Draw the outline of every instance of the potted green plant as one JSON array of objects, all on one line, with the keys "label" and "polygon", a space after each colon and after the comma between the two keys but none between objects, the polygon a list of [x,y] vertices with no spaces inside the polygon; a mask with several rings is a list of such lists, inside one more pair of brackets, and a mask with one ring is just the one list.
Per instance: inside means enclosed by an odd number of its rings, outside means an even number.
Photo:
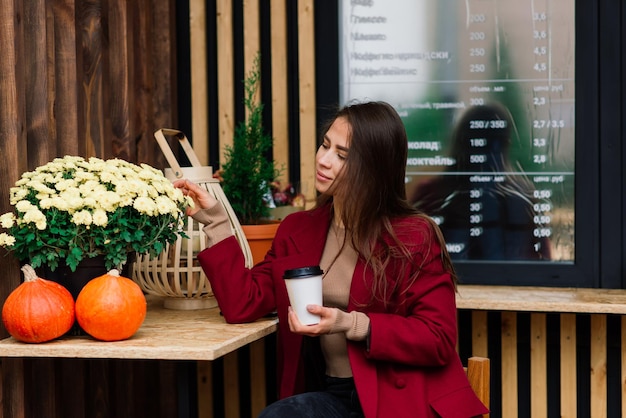
[{"label": "potted green plant", "polygon": [[269,233],[270,244],[278,224],[269,219],[269,204],[272,197],[270,188],[272,183],[279,174],[272,159],[267,156],[272,151],[273,139],[265,130],[262,119],[263,105],[257,97],[261,80],[260,61],[260,54],[257,54],[252,68],[244,79],[244,96],[243,101],[246,111],[246,118],[236,126],[232,145],[225,146],[225,161],[219,174],[223,189],[245,233],[250,245],[255,263],[265,254],[264,249],[268,244],[260,244],[263,248],[259,249],[262,255],[255,254],[256,245],[254,241],[256,237],[263,237]]},{"label": "potted green plant", "polygon": [[267,157],[273,146],[273,138],[265,132],[262,120],[263,105],[257,97],[260,83],[260,54],[256,55],[252,68],[243,81],[244,85],[244,96],[243,101],[246,111],[246,118],[236,126],[232,145],[225,146],[225,161],[221,171],[222,187],[231,205],[241,224],[259,224],[269,217],[268,196],[271,184],[278,174],[273,161]]}]

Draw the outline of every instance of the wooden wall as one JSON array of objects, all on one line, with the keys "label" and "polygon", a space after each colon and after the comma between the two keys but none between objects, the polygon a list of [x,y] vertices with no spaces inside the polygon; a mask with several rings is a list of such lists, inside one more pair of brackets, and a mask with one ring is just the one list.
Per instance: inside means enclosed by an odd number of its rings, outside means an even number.
[{"label": "wooden wall", "polygon": [[[177,121],[175,0],[0,0],[0,154],[0,213],[10,212],[9,189],[22,173],[62,155],[96,156],[103,158],[118,157],[134,162],[145,162],[162,169],[164,160],[152,136],[153,131],[163,126],[175,126]],[[28,359],[2,359],[2,417],[118,417],[122,416],[175,417],[178,411],[176,388],[177,364],[164,362],[141,362]],[[17,261],[0,248],[0,301],[20,283],[21,275]],[[146,401],[157,396],[158,402]],[[8,336],[3,328],[2,337]]]}]

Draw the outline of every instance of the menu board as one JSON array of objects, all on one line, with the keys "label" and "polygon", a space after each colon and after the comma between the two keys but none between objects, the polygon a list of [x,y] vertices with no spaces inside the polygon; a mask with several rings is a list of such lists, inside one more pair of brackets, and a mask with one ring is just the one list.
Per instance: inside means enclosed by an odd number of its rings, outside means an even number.
[{"label": "menu board", "polygon": [[340,102],[382,100],[394,106],[404,121],[408,136],[407,195],[413,205],[433,217],[443,231],[449,252],[454,260],[574,263],[575,99],[575,0],[341,0],[339,4],[340,30]]}]

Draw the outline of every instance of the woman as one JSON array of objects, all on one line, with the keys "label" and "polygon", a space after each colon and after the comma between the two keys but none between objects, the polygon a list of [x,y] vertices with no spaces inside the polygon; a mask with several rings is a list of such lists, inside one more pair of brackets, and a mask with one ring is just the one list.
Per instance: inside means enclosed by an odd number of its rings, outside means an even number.
[{"label": "woman", "polygon": [[[245,268],[243,255],[231,231],[223,208],[201,188],[185,180],[174,183],[197,203],[188,213],[204,225],[210,246],[198,255],[226,321],[233,323],[253,321],[276,310],[279,318],[279,390],[281,399],[265,409],[260,417],[473,417],[487,412],[470,387],[455,349],[456,337],[455,276],[439,230],[429,218],[416,212],[407,202],[404,182],[408,140],[401,120],[390,104],[371,102],[342,107],[324,131],[322,143],[316,154],[316,188],[320,195],[314,209],[293,214],[284,219],[264,260],[250,270]],[[324,306],[310,305],[307,310],[322,317],[318,325],[302,325],[290,307],[283,276],[284,270],[319,264],[324,271]]]}]

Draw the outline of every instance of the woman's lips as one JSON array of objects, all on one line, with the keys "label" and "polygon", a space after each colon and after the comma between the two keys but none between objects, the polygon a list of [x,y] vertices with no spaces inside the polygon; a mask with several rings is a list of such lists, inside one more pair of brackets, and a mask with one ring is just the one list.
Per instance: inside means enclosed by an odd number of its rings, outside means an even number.
[{"label": "woman's lips", "polygon": [[323,181],[329,181],[333,180],[331,178],[326,176],[322,173],[319,170],[318,172],[317,170],[316,175],[318,179],[318,180]]}]

